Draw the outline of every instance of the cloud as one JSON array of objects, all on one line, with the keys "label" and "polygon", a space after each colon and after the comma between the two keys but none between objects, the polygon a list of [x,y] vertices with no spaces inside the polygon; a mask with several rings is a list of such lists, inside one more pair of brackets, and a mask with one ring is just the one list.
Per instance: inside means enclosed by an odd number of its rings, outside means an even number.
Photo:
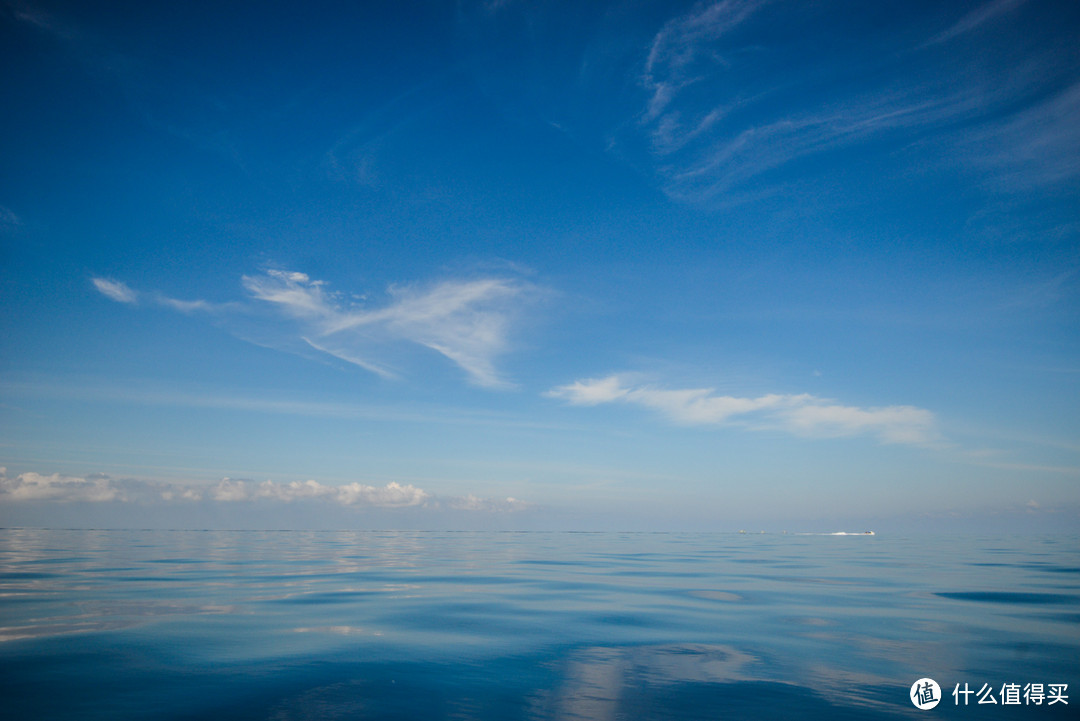
[{"label": "cloud", "polygon": [[711,64],[717,60],[717,55],[709,46],[745,21],[766,3],[759,0],[725,0],[711,4],[697,6],[688,13],[668,21],[653,39],[648,54],[642,79],[644,85],[651,93],[643,119],[649,121],[659,118],[681,90],[701,80],[701,63]]},{"label": "cloud", "polygon": [[876,435],[885,443],[925,444],[936,438],[934,415],[930,411],[912,406],[894,406],[871,408],[863,408],[831,404],[806,395],[806,402],[794,404],[780,412],[779,417],[787,430],[807,435],[826,436],[847,436],[868,433]]},{"label": "cloud", "polygon": [[13,477],[8,477],[6,468],[0,467],[0,501],[23,501],[151,503],[161,501],[191,502],[202,500],[203,489],[197,486],[160,482],[153,482],[129,478],[117,479],[101,473],[84,476],[71,476],[59,474],[44,475],[36,472],[26,472]]},{"label": "cloud", "polygon": [[107,297],[117,302],[129,304],[136,304],[138,301],[138,294],[124,283],[103,278],[97,277],[93,277],[91,281],[98,291]]},{"label": "cloud", "polygon": [[235,304],[217,304],[202,300],[183,300],[169,297],[159,293],[153,293],[147,294],[138,292],[123,282],[100,277],[91,277],[92,284],[102,294],[114,301],[134,305],[143,300],[174,310],[187,314],[195,312],[217,312],[231,309]]},{"label": "cloud", "polygon": [[15,212],[5,206],[0,205],[0,234],[7,235],[13,233],[22,227],[22,221]]},{"label": "cloud", "polygon": [[260,483],[226,478],[209,489],[209,495],[214,501],[231,502],[269,500],[287,502],[316,499],[324,500],[347,506],[384,507],[401,507],[421,505],[430,498],[428,493],[411,485],[401,485],[393,481],[382,488],[355,483],[338,486],[323,485],[313,480],[280,484],[268,480]]},{"label": "cloud", "polygon": [[954,25],[926,42],[927,46],[942,43],[972,31],[997,18],[1008,13],[1024,4],[1028,0],[995,0],[971,11],[958,20]]},{"label": "cloud", "polygon": [[682,200],[709,200],[721,194],[745,187],[769,173],[792,165],[795,161],[887,137],[889,133],[921,134],[946,128],[951,123],[976,118],[1007,100],[1015,89],[1003,83],[996,89],[975,88],[957,80],[957,89],[943,90],[937,81],[915,87],[876,90],[853,97],[828,99],[810,108],[794,104],[783,115],[765,116],[755,123],[729,123],[713,131],[723,112],[715,107],[692,121],[690,129],[684,128],[682,119],[695,113],[689,106],[666,113],[657,120],[650,139],[668,195]]},{"label": "cloud", "polygon": [[338,314],[333,306],[331,298],[326,295],[321,281],[312,281],[305,273],[290,271],[268,270],[261,276],[242,276],[242,284],[255,299],[276,304],[286,316],[311,321],[328,321]]},{"label": "cloud", "polygon": [[[542,292],[535,286],[513,278],[452,279],[424,285],[389,286],[387,303],[372,309],[363,304],[367,296],[349,296],[329,290],[329,284],[301,272],[272,269],[257,275],[242,275],[241,282],[248,296],[245,301],[214,303],[203,300],[180,300],[157,293],[140,294],[121,282],[98,277],[91,279],[99,292],[118,302],[134,304],[144,297],[154,304],[184,313],[211,312],[222,324],[245,327],[237,336],[259,345],[295,350],[308,348],[334,357],[386,378],[397,378],[399,373],[377,358],[395,344],[420,345],[439,354],[463,370],[471,384],[491,388],[512,387],[496,368],[495,359],[509,349],[513,322],[527,301]],[[251,322],[262,317],[263,326],[251,329]]]},{"label": "cloud", "polygon": [[509,496],[504,499],[482,498],[470,494],[466,496],[447,499],[444,504],[449,508],[455,510],[486,512],[516,512],[532,508],[534,505]]},{"label": "cloud", "polygon": [[[789,47],[763,43],[754,34],[768,21],[753,22],[767,2],[751,0],[726,0],[696,6],[692,11],[668,21],[652,40],[639,81],[648,94],[637,125],[645,131],[655,166],[669,196],[690,200],[705,200],[743,186],[764,173],[787,165],[799,158],[855,142],[891,128],[923,126],[942,116],[951,116],[963,110],[962,98],[944,97],[925,88],[876,89],[816,96],[791,77],[776,77],[773,68],[797,66],[796,76],[812,73],[829,59],[798,56],[807,49],[798,44]],[[803,21],[829,24],[829,18],[806,17]],[[789,98],[787,102],[776,103],[780,96]]]},{"label": "cloud", "polygon": [[158,294],[154,296],[154,301],[161,305],[165,306],[183,313],[204,312],[219,310],[222,307],[203,300],[198,300],[188,301],[172,298]]},{"label": "cloud", "polygon": [[1080,176],[1080,126],[1076,121],[1080,108],[1080,81],[1042,101],[1014,114],[984,125],[981,129],[966,134],[961,144],[970,165],[996,171],[991,175],[1003,186],[1017,188],[1043,187],[1063,181],[1073,180]]},{"label": "cloud", "polygon": [[302,340],[312,348],[323,353],[333,356],[349,363],[360,367],[388,379],[397,378],[397,374],[390,370],[369,360],[360,357],[346,349],[338,348],[331,348],[329,344],[321,345],[306,337],[301,337]]},{"label": "cloud", "polygon": [[579,381],[554,389],[545,394],[549,397],[561,398],[574,405],[596,405],[622,399],[631,392],[622,386],[618,376],[610,376],[606,378]]},{"label": "cloud", "polygon": [[164,501],[171,501],[175,500],[182,501],[199,501],[203,499],[203,493],[200,489],[192,488],[181,488],[175,491],[171,488],[166,488],[159,491],[160,498]]},{"label": "cloud", "polygon": [[106,476],[77,477],[54,474],[46,476],[33,472],[27,472],[11,478],[7,477],[6,468],[0,468],[0,499],[6,498],[16,501],[76,501],[97,502],[126,500],[125,493]]},{"label": "cloud", "polygon": [[486,498],[472,495],[439,498],[414,485],[390,482],[382,487],[355,482],[339,485],[330,485],[311,480],[282,483],[225,478],[212,485],[174,483],[133,479],[115,479],[103,474],[86,476],[48,475],[28,471],[9,478],[6,468],[0,466],[0,502],[113,502],[144,505],[206,502],[218,504],[318,502],[353,508],[396,508],[425,507],[433,510],[446,509],[493,513],[513,512],[531,508],[532,504],[513,498]]},{"label": "cloud", "polygon": [[637,404],[659,412],[676,423],[687,425],[740,425],[758,430],[775,429],[806,437],[836,437],[872,435],[885,443],[927,444],[937,440],[936,419],[930,411],[910,406],[896,406],[865,408],[845,406],[808,394],[768,394],[753,398],[718,395],[710,388],[673,390],[644,386],[628,387],[618,375],[605,378],[582,380],[552,389],[545,396],[563,400],[574,405],[593,405],[616,402]]},{"label": "cloud", "polygon": [[[1073,145],[1055,140],[1074,138],[1066,101],[1047,131],[1025,121],[1022,108],[1069,82],[1069,61],[1057,47],[1070,41],[1053,24],[1021,16],[1014,28],[1001,27],[1007,17],[1020,12],[1025,0],[997,0],[982,5],[921,44],[911,42],[916,33],[925,33],[926,18],[899,19],[895,27],[868,24],[864,32],[850,27],[861,20],[836,3],[797,4],[773,10],[767,0],[724,0],[701,3],[667,21],[655,34],[632,71],[639,90],[636,115],[619,121],[609,146],[623,158],[639,154],[670,198],[703,203],[722,197],[729,203],[772,193],[805,174],[827,166],[806,161],[858,145],[891,143],[912,153],[932,152],[936,163],[961,160],[955,151],[980,123],[996,128],[1000,118],[1021,110],[1014,142],[1004,151],[1030,152],[1033,167],[1050,164],[1047,176],[1075,167]],[[984,44],[942,47],[948,40],[977,33]],[[821,48],[829,36],[840,32],[863,40]],[[937,136],[942,142],[914,148],[909,146]],[[1040,37],[1034,50],[1028,45],[1031,33]]]},{"label": "cloud", "polygon": [[369,359],[381,343],[404,341],[434,350],[460,367],[474,384],[486,387],[505,387],[510,385],[495,368],[495,358],[507,350],[512,317],[522,301],[534,288],[518,281],[502,278],[485,278],[469,280],[449,280],[423,286],[390,286],[388,293],[390,300],[383,307],[371,309],[343,304],[340,295],[329,291],[326,283],[294,271],[268,270],[259,276],[243,276],[242,283],[252,299],[269,304],[283,317],[299,324],[298,335],[308,346],[386,377],[392,377],[396,374],[381,363]]}]

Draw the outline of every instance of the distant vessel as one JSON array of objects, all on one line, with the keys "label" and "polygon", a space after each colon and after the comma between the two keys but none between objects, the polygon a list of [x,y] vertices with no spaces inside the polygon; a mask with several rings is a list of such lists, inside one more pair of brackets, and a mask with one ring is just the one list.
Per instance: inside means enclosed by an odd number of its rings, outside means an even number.
[{"label": "distant vessel", "polygon": [[815,533],[797,533],[794,535],[827,535],[838,536],[871,535],[871,536],[876,535],[874,531],[867,530],[863,532],[839,532],[823,533],[819,532]]}]

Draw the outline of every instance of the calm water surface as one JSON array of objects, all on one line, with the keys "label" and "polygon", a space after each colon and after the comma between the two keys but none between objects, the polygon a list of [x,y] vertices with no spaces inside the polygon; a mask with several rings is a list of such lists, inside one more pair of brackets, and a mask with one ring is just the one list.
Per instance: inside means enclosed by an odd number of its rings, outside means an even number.
[{"label": "calm water surface", "polygon": [[[658,719],[880,719],[893,718],[1052,719],[1080,716],[1080,537],[954,538],[708,534],[145,531],[75,531],[0,529],[0,697],[5,718],[18,719]],[[1067,684],[1068,705],[1001,704],[1004,683]],[[937,680],[945,697],[935,710],[919,711],[908,698],[911,684],[924,676]],[[998,704],[955,706],[952,689],[992,687]]]}]

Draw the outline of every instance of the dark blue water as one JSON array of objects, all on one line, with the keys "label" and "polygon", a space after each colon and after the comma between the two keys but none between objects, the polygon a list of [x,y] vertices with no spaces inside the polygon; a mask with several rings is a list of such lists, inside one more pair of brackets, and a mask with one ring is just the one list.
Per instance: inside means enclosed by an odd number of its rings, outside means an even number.
[{"label": "dark blue water", "polygon": [[[87,531],[0,530],[0,716],[13,719],[587,719],[877,719],[897,718],[1048,719],[1080,717],[1080,541],[1075,537],[964,539],[724,534]],[[1002,684],[1067,684],[1068,704],[1002,704]],[[910,685],[923,676],[937,680],[945,697],[936,709],[921,711],[909,699]],[[973,692],[987,684],[998,704],[957,706],[951,691],[966,682]]]}]

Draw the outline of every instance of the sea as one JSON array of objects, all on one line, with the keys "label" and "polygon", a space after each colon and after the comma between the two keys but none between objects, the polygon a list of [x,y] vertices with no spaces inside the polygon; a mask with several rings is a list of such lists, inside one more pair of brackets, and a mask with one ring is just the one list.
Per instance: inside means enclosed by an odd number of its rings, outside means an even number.
[{"label": "sea", "polygon": [[442,720],[896,719],[901,718],[1080,719],[1080,536],[924,536],[722,533],[53,530],[0,528],[0,718],[45,720],[212,719],[282,721],[356,719]]}]

